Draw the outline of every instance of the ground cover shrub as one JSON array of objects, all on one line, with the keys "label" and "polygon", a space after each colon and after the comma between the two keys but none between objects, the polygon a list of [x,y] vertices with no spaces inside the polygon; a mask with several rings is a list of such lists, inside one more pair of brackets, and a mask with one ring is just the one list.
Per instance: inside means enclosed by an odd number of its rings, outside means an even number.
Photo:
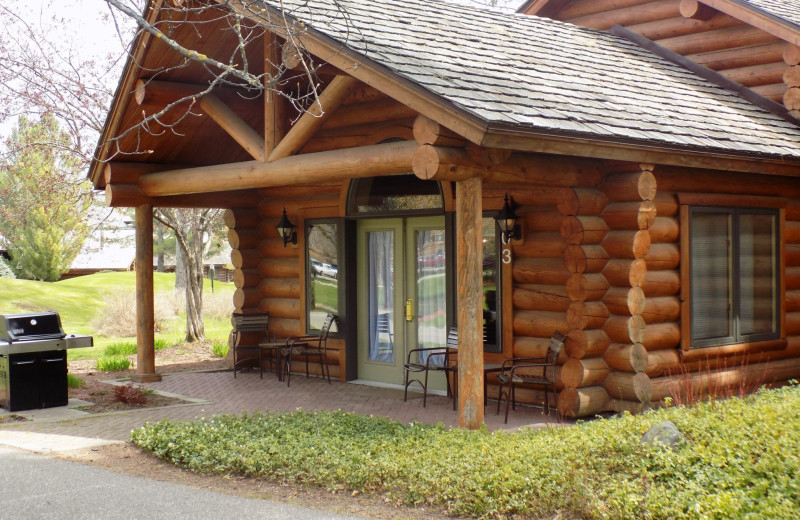
[{"label": "ground cover shrub", "polygon": [[116,401],[128,404],[139,405],[145,405],[147,402],[147,397],[153,390],[146,390],[131,383],[125,384],[127,385],[116,386],[114,392],[115,392],[114,397]]},{"label": "ground cover shrub", "polygon": [[104,356],[96,360],[96,370],[102,372],[109,372],[126,370],[130,368],[131,364],[130,360],[124,356]]},{"label": "ground cover shrub", "polygon": [[84,387],[86,383],[84,379],[74,374],[67,374],[67,384],[68,388],[79,388]]},{"label": "ground cover shrub", "polygon": [[216,357],[224,358],[228,354],[230,346],[227,342],[218,341],[214,341],[211,346],[212,354]]},{"label": "ground cover shrub", "polygon": [[154,350],[158,351],[159,350],[163,350],[173,345],[174,344],[170,341],[166,339],[160,338],[156,338],[154,341]]},{"label": "ground cover shrub", "polygon": [[[321,486],[331,489],[381,493],[390,500],[415,505],[438,506],[453,515],[492,518],[519,516],[601,519],[691,519],[710,518],[795,519],[800,508],[800,415],[800,388],[795,386],[760,392],[751,397],[699,403],[690,408],[677,407],[580,423],[575,426],[513,432],[464,431],[433,425],[410,424],[340,412],[307,412],[222,416],[186,423],[165,421],[134,430],[132,441],[162,458],[192,470],[270,478]],[[641,444],[640,438],[652,425],[670,419],[687,436],[687,445],[670,451]]]}]

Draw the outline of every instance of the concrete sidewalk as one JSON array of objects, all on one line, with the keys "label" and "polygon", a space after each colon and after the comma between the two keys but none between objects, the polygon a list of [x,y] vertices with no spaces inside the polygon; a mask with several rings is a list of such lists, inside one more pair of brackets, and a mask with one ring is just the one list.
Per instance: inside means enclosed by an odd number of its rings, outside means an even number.
[{"label": "concrete sidewalk", "polygon": [[[160,382],[141,385],[156,391],[181,396],[194,402],[174,406],[94,414],[64,407],[14,413],[31,419],[23,422],[0,425],[0,443],[38,452],[59,451],[106,443],[127,441],[132,430],[148,422],[155,422],[165,419],[184,421],[219,414],[262,411],[285,412],[299,409],[316,410],[341,410],[367,415],[384,416],[404,422],[442,423],[447,426],[458,426],[458,414],[452,407],[452,400],[444,396],[429,395],[426,409],[422,407],[422,394],[409,392],[409,401],[404,403],[402,389],[372,386],[334,381],[330,384],[319,378],[292,377],[291,388],[266,371],[262,380],[256,372],[239,373],[234,380],[232,372],[195,372],[189,373],[166,374]],[[495,415],[496,401],[490,400],[486,410],[485,421],[488,429],[516,429],[523,426],[540,427],[559,424],[554,412],[548,417],[538,408],[520,407],[510,412],[508,425],[503,423],[503,413]]]}]

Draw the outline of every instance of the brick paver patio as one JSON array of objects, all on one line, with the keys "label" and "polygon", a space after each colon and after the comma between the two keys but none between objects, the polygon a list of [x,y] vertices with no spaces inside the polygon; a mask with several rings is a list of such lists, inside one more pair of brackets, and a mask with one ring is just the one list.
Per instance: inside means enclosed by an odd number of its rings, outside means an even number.
[{"label": "brick paver patio", "polygon": [[[57,410],[46,418],[0,426],[0,430],[30,432],[122,441],[127,440],[131,430],[149,422],[165,419],[188,420],[217,414],[262,411],[293,411],[299,408],[310,410],[341,410],[363,414],[388,417],[404,422],[442,423],[448,426],[458,426],[458,414],[452,407],[452,400],[444,396],[429,395],[426,409],[422,407],[422,394],[409,392],[409,401],[404,402],[402,389],[380,387],[334,381],[330,384],[319,378],[292,377],[291,388],[266,371],[262,380],[256,372],[239,373],[235,379],[231,372],[195,372],[164,375],[163,381],[142,385],[158,391],[176,394],[194,399],[194,403],[167,407],[96,414],[71,414],[65,418],[60,418]],[[520,407],[510,413],[508,425],[503,423],[503,414],[495,415],[496,401],[490,400],[486,410],[485,421],[488,429],[514,429],[524,426],[538,427],[560,424],[553,411],[548,417],[538,408]]]}]

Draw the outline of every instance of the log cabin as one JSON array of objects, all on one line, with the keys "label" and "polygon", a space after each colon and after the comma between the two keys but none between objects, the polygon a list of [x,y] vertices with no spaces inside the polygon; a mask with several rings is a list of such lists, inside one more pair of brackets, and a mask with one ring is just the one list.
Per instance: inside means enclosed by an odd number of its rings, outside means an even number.
[{"label": "log cabin", "polygon": [[[647,44],[631,27],[608,33],[605,26],[579,26],[582,17],[649,2],[595,0],[530,2],[515,14],[422,0],[325,0],[270,2],[242,1],[201,10],[194,3],[151,1],[144,18],[184,48],[222,63],[243,59],[266,80],[287,77],[262,92],[230,84],[207,91],[214,78],[205,65],[187,60],[163,39],[143,31],[135,40],[88,174],[111,206],[136,207],[140,381],[158,378],[152,348],[152,212],[154,207],[224,207],[235,274],[234,313],[268,312],[271,332],[283,337],[313,332],[328,312],[340,318],[329,359],[333,375],[342,380],[402,384],[402,366],[410,349],[444,344],[450,324],[459,328],[458,414],[461,426],[476,429],[483,422],[484,366],[510,357],[543,355],[554,330],[568,335],[556,376],[558,411],[572,418],[659,405],[681,383],[699,392],[734,384],[757,374],[766,384],[800,377],[800,128],[792,109],[722,77],[692,68],[686,58]],[[145,130],[138,123],[189,96],[192,109],[179,117],[167,113]],[[225,15],[231,12],[257,39],[241,49]],[[513,233],[501,233],[495,221],[502,208],[516,213],[518,226]],[[295,226],[296,238],[284,241],[276,228],[284,216]],[[520,401],[541,402],[542,394],[535,388],[518,391]],[[286,102],[311,90],[320,94],[304,106]],[[316,76],[296,72],[298,63],[314,65]],[[490,375],[488,394],[497,393]]]}]

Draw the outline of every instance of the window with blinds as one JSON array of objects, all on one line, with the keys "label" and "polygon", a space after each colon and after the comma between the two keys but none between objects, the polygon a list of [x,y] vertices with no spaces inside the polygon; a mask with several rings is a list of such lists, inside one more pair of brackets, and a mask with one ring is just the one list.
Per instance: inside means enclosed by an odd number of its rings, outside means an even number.
[{"label": "window with blinds", "polygon": [[690,231],[691,327],[691,344],[692,348],[772,339],[779,337],[779,261],[778,212],[774,210],[694,207],[690,209]]}]

